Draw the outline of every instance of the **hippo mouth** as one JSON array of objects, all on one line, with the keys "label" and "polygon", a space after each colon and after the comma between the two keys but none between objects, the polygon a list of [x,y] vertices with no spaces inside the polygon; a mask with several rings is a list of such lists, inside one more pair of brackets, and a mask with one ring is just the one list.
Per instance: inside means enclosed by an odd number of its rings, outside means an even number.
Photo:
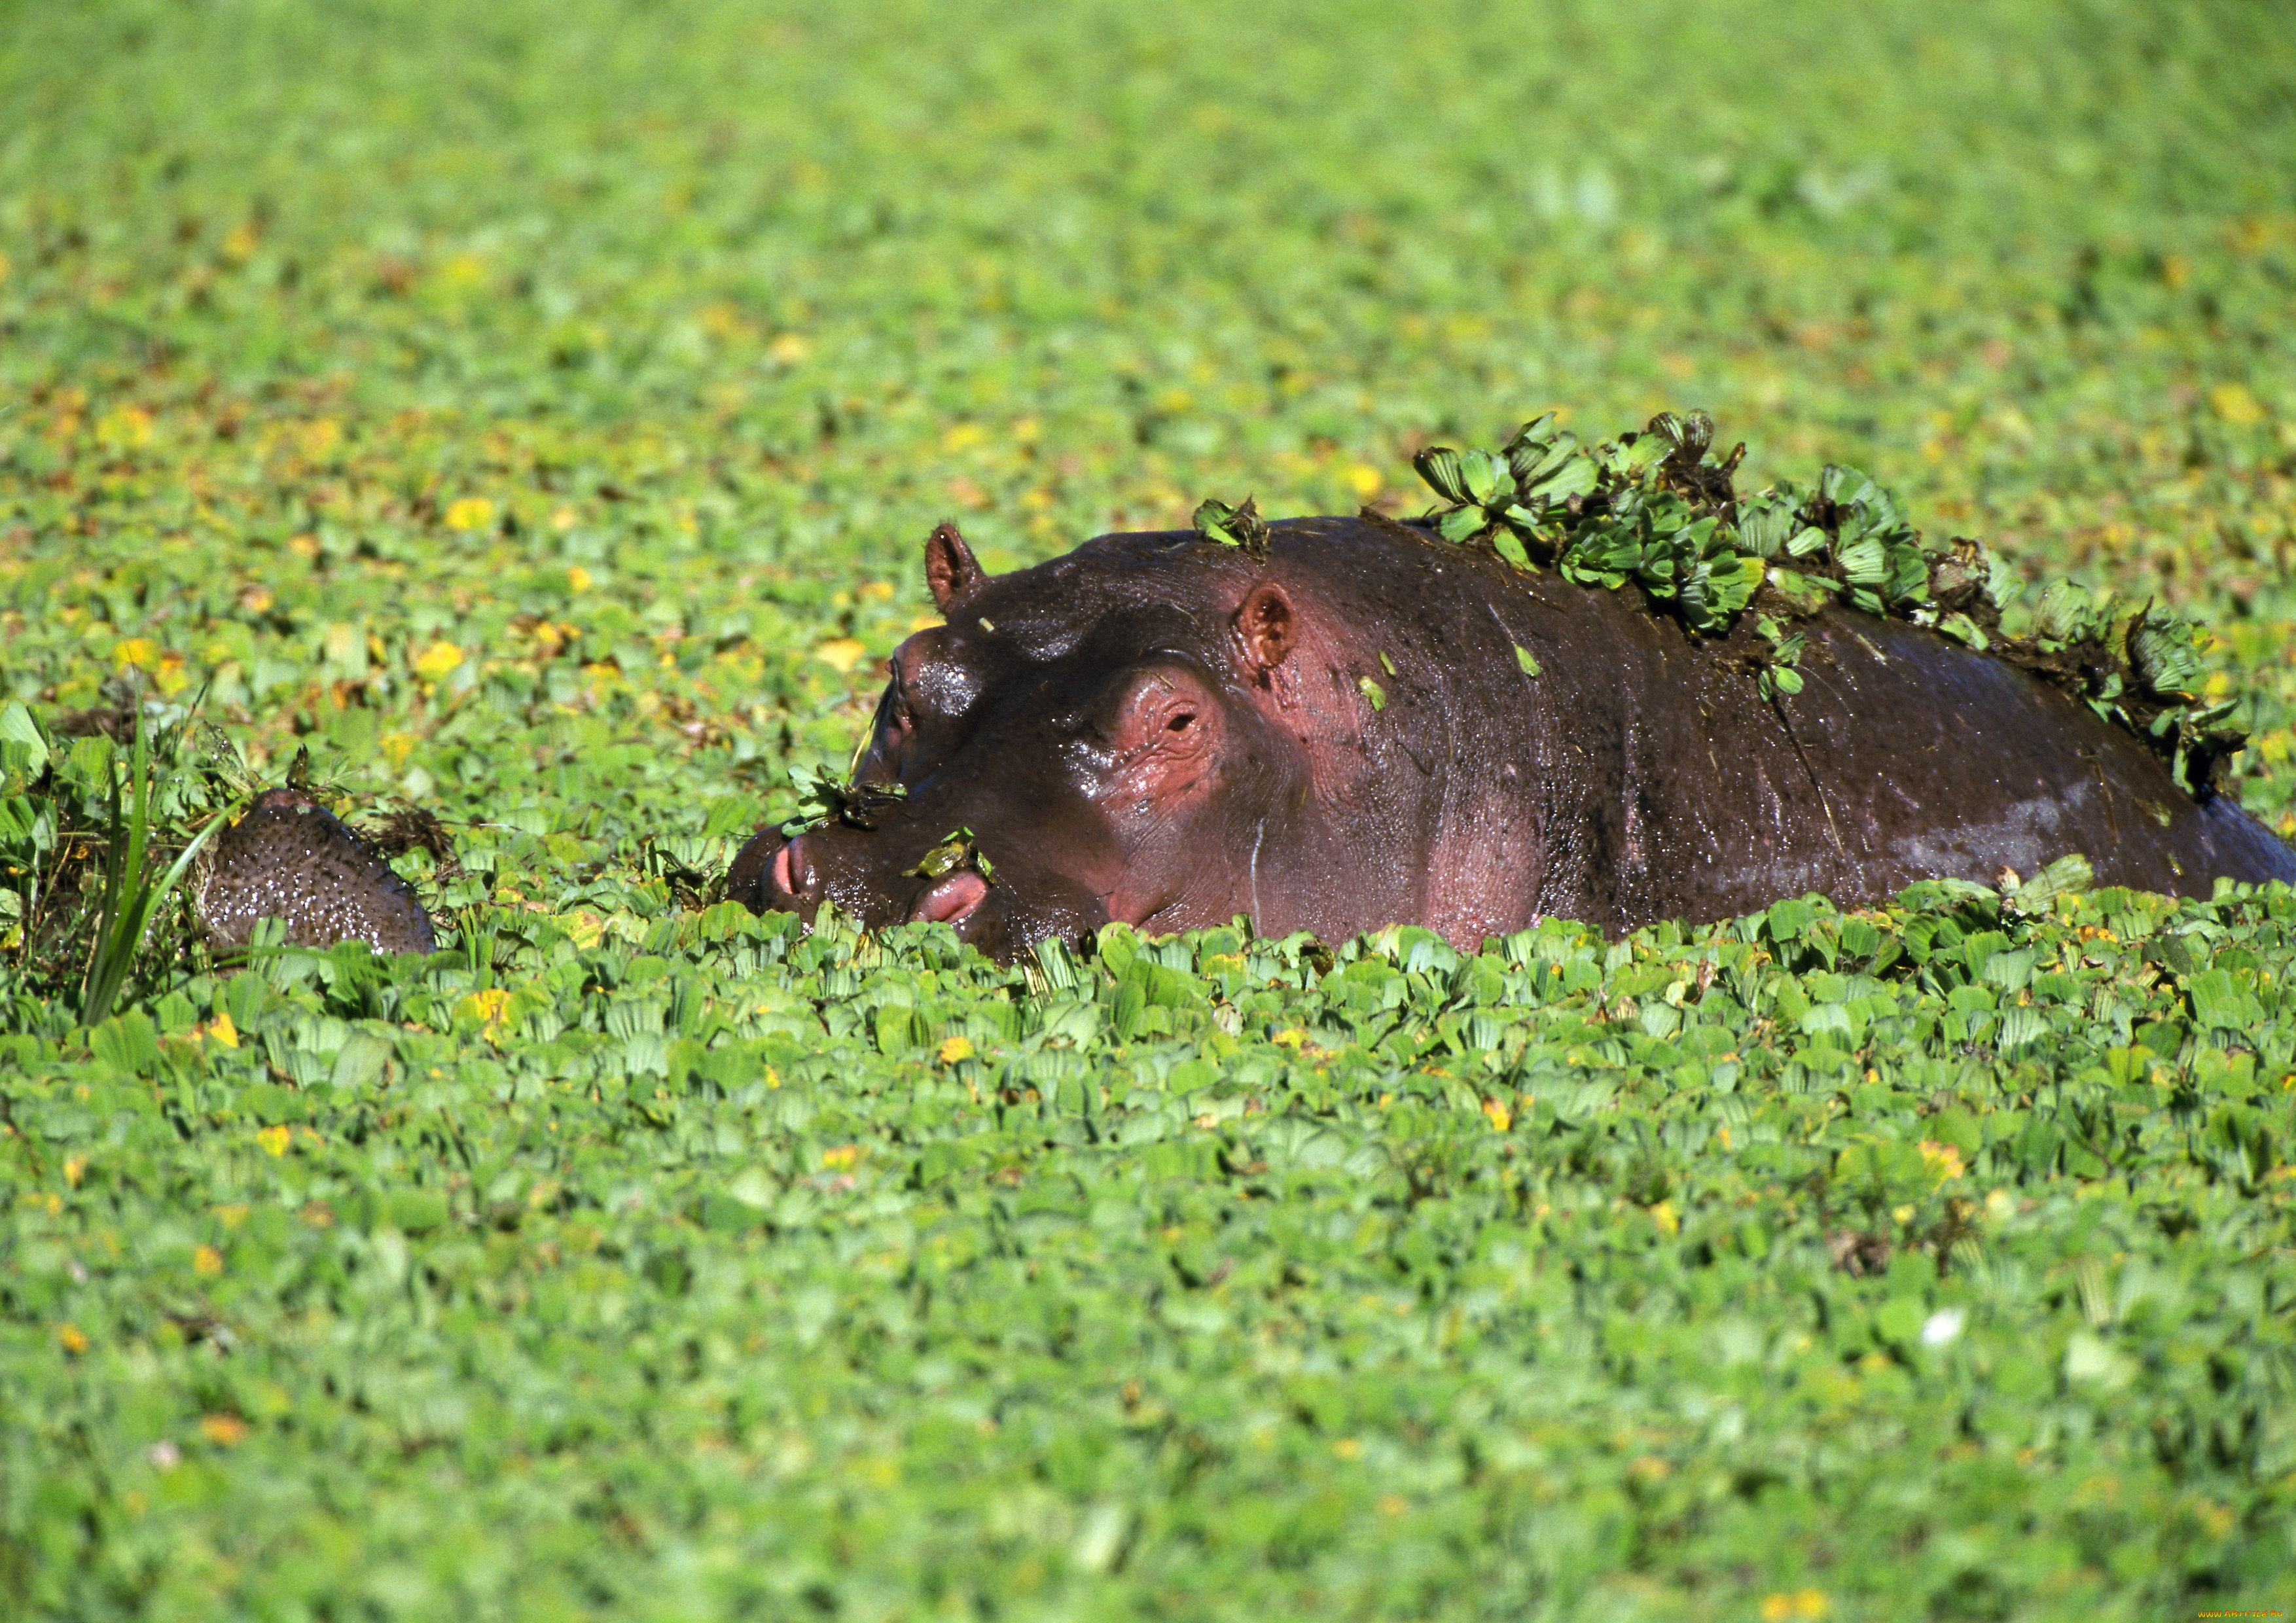
[{"label": "hippo mouth", "polygon": [[[823,884],[809,858],[803,834],[784,841],[765,865],[759,879],[759,899],[767,908],[810,914],[822,899]],[[978,873],[961,869],[929,883],[911,904],[906,922],[942,922],[959,929],[975,914],[988,894],[988,881]]]}]

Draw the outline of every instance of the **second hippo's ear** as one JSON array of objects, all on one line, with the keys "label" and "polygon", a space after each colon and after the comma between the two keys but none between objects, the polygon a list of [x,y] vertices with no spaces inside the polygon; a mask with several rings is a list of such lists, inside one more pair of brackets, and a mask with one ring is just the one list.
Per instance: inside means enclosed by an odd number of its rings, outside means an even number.
[{"label": "second hippo's ear", "polygon": [[1234,623],[1246,660],[1256,674],[1264,675],[1283,662],[1297,640],[1296,613],[1286,592],[1273,580],[1264,580],[1251,590],[1235,614]]},{"label": "second hippo's ear", "polygon": [[928,584],[939,610],[945,615],[976,589],[987,577],[955,524],[944,521],[934,529],[925,545],[925,563]]}]

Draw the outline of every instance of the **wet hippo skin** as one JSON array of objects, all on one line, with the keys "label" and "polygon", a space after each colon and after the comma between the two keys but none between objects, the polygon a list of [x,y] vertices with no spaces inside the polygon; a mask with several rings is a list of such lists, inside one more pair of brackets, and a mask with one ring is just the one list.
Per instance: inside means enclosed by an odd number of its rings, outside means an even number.
[{"label": "wet hippo skin", "polygon": [[284,920],[288,943],[318,948],[356,939],[381,951],[430,953],[437,947],[432,922],[413,889],[350,828],[323,807],[292,790],[280,789],[260,794],[246,815],[217,837],[195,893],[195,906],[211,945],[226,951],[244,949],[257,922],[269,916]]},{"label": "wet hippo skin", "polygon": [[[1078,939],[1112,919],[1161,932],[1250,918],[1262,934],[1308,930],[1329,939],[1396,922],[1428,925],[1463,947],[1554,914],[1618,933],[1661,918],[1710,921],[1812,890],[1858,906],[1931,876],[1990,881],[2079,851],[2103,883],[2203,895],[2214,879],[2296,879],[2296,852],[2222,796],[2190,797],[2146,744],[2028,672],[1917,627],[1832,605],[1807,621],[1800,693],[1765,701],[1753,675],[1761,647],[1746,615],[1729,636],[1697,638],[1626,590],[1576,586],[1368,515],[1275,523],[1264,560],[1185,532],[1106,536],[1035,569],[988,578],[947,525],[927,544],[927,576],[947,622],[901,644],[856,783],[901,785],[905,798],[872,799],[864,828],[832,820],[789,840],[763,830],[737,857],[727,888],[751,906],[809,913],[827,899],[870,926],[933,918],[1006,959],[1046,935]],[[920,876],[924,854],[963,828],[992,869]]]}]

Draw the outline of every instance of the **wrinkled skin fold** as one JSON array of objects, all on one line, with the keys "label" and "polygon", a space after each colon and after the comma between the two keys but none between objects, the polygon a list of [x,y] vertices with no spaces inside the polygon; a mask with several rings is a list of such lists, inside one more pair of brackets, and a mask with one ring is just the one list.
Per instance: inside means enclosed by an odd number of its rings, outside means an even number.
[{"label": "wrinkled skin fold", "polygon": [[[2144,744],[2030,675],[1913,625],[1830,607],[1808,622],[1801,693],[1766,702],[1753,680],[1754,632],[1695,640],[1628,593],[1574,586],[1369,516],[1279,522],[1264,561],[1185,532],[1105,536],[1036,569],[988,578],[949,525],[927,543],[927,577],[947,622],[900,645],[856,781],[906,791],[870,803],[865,829],[832,820],[789,840],[764,829],[736,857],[727,890],[753,908],[812,913],[826,900],[870,927],[932,918],[1006,961],[1048,936],[1076,940],[1113,920],[1163,933],[1249,918],[1263,935],[1306,930],[1332,940],[1392,922],[1427,925],[1464,948],[1554,914],[1619,933],[1667,917],[1702,922],[1816,890],[1847,906],[1874,903],[1924,877],[1993,881],[2079,851],[2104,884],[2205,895],[2215,878],[2296,880],[2296,852],[2220,795],[2195,802]],[[988,864],[936,873],[926,856],[960,829]]]}]

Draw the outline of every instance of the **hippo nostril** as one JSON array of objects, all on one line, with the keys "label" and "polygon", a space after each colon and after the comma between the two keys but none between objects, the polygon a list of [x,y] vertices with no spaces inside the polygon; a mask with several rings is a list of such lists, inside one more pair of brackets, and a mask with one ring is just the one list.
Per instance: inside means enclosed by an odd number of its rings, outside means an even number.
[{"label": "hippo nostril", "polygon": [[955,926],[970,915],[986,897],[988,883],[976,873],[966,871],[950,874],[929,889],[917,901],[910,915],[912,922],[943,922]]}]

